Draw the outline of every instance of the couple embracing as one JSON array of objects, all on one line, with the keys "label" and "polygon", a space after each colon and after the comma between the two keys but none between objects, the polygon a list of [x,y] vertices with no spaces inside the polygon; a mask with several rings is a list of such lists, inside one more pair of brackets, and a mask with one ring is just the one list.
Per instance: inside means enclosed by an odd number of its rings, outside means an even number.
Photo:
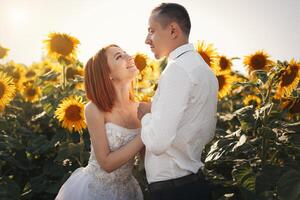
[{"label": "couple embracing", "polygon": [[132,174],[134,156],[140,152],[145,152],[144,161],[150,196],[152,200],[199,199],[210,199],[211,189],[202,172],[204,165],[201,161],[201,154],[204,147],[214,136],[216,121],[218,82],[213,72],[189,42],[189,36],[191,25],[188,13],[183,6],[173,3],[163,3],[152,10],[149,20],[148,34],[145,41],[150,47],[156,58],[167,57],[168,63],[161,75],[156,93],[151,103],[140,103],[134,102],[131,90],[131,84],[138,72],[132,57],[117,45],[110,45],[103,48],[89,59],[85,67],[85,83],[86,95],[89,100],[85,108],[85,115],[91,142],[91,153],[87,167],[77,169],[64,184],[57,195],[56,200],[142,200],[143,196],[138,183]]}]

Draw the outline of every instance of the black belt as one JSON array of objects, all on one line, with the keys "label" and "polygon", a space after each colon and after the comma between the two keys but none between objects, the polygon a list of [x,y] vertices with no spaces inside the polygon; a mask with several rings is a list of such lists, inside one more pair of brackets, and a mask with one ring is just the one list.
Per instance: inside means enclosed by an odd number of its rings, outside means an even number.
[{"label": "black belt", "polygon": [[149,184],[149,188],[150,192],[154,192],[160,190],[164,190],[181,186],[191,183],[201,180],[204,180],[205,178],[201,170],[198,170],[200,171],[196,174],[192,174],[182,177],[174,179],[170,179],[170,180],[156,182]]}]

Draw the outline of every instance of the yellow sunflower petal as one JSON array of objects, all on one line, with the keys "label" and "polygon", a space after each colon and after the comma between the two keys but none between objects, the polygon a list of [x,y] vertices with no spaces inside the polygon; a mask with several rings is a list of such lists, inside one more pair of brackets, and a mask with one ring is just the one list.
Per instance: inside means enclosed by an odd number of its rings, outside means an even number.
[{"label": "yellow sunflower petal", "polygon": [[61,123],[63,128],[67,128],[71,133],[73,130],[77,132],[82,132],[82,130],[86,128],[86,125],[84,115],[84,103],[81,97],[75,96],[71,96],[73,97],[68,97],[62,100],[55,112],[55,118],[57,118]]},{"label": "yellow sunflower petal", "polygon": [[13,79],[8,76],[4,73],[0,71],[0,112],[4,110],[5,108],[14,97],[15,96],[16,88],[14,84]]},{"label": "yellow sunflower petal", "polygon": [[44,42],[48,51],[48,55],[57,59],[61,58],[69,60],[73,58],[76,58],[76,51],[79,43],[80,43],[78,39],[74,37],[64,33],[50,33],[48,36],[48,40],[47,38]]},{"label": "yellow sunflower petal", "polygon": [[290,96],[294,89],[297,88],[298,85],[300,80],[300,64],[299,62],[297,63],[293,58],[289,63],[288,67],[285,70],[280,78],[280,81],[274,97],[278,99],[282,97],[286,97]]},{"label": "yellow sunflower petal", "polygon": [[261,98],[257,97],[259,96],[253,95],[249,95],[245,97],[243,101],[244,105],[254,105],[256,107],[260,107],[261,103]]},{"label": "yellow sunflower petal", "polygon": [[292,114],[299,114],[300,112],[300,98],[295,98],[297,99],[289,99],[283,102],[281,106],[282,109],[289,109],[289,113]]},{"label": "yellow sunflower petal", "polygon": [[218,80],[219,86],[219,90],[218,94],[219,98],[220,99],[226,96],[230,92],[232,85],[232,84],[235,79],[234,77],[227,72],[218,72],[217,71],[216,76]]},{"label": "yellow sunflower petal", "polygon": [[72,67],[68,67],[66,70],[66,79],[68,80],[75,79],[76,74],[78,76],[83,76],[84,72],[84,70],[80,67],[76,67],[70,66]]},{"label": "yellow sunflower petal", "polygon": [[214,60],[212,64],[212,68],[218,71],[231,71],[232,65],[232,61],[228,58],[225,56],[220,56]]},{"label": "yellow sunflower petal", "polygon": [[9,49],[5,48],[0,45],[0,59],[1,59],[7,56]]},{"label": "yellow sunflower petal", "polygon": [[243,62],[244,64],[247,68],[249,73],[256,70],[269,70],[270,66],[273,62],[268,58],[270,57],[267,53],[262,50],[260,51],[258,51],[253,54],[249,55],[244,57],[244,61]]},{"label": "yellow sunflower petal", "polygon": [[25,86],[23,86],[22,91],[22,96],[24,97],[25,101],[35,103],[33,102],[38,102],[36,101],[40,100],[41,95],[41,91],[40,87],[33,84],[33,81],[28,81],[22,84]]},{"label": "yellow sunflower petal", "polygon": [[26,81],[25,74],[26,70],[26,66],[22,65],[23,64],[18,64],[12,61],[11,61],[7,63],[5,71],[6,71],[9,76],[11,76],[15,84],[17,90],[20,91],[22,87],[24,82]]},{"label": "yellow sunflower petal", "polygon": [[218,58],[218,54],[216,50],[213,46],[213,44],[207,44],[203,41],[197,41],[196,45],[196,49],[197,51],[208,65],[211,66],[212,66],[212,63]]}]

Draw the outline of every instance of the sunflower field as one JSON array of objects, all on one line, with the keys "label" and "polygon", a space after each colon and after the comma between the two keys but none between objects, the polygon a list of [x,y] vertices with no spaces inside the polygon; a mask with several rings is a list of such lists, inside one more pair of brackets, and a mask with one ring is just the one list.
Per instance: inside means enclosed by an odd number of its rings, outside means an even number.
[{"label": "sunflower field", "polygon": [[[236,57],[230,58],[225,55],[219,54],[212,44],[208,44],[203,41],[197,41],[195,47],[198,52],[215,73],[219,83],[218,122],[215,138],[204,149],[202,158],[205,163],[205,173],[210,180],[213,188],[213,198],[221,200],[267,200],[271,199],[294,200],[300,199],[300,62],[294,59],[287,61],[273,60],[268,53],[262,50],[240,58]],[[77,58],[77,49],[80,42],[77,38],[63,33],[50,33],[44,43],[47,52],[41,61],[27,66],[12,61],[4,62],[3,58],[9,53],[9,49],[0,45],[0,199],[6,200],[21,199],[36,199],[41,200],[54,199],[59,189],[76,168],[86,166],[89,158],[90,141],[84,117],[84,106],[87,101],[84,90],[83,81],[84,72],[83,65]],[[136,53],[133,58],[140,72],[133,83],[134,96],[136,101],[150,101],[155,92],[160,74],[163,70],[167,63],[167,59],[154,60],[142,53]],[[145,172],[138,156],[134,173],[143,188],[145,199],[148,199]],[[248,73],[242,74],[233,70],[235,60],[241,60]]]}]

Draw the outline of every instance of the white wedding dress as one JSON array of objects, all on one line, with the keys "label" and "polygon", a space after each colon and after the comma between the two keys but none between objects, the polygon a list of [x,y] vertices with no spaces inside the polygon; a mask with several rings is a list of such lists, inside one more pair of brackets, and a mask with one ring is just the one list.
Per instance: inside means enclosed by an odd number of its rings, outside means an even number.
[{"label": "white wedding dress", "polygon": [[[62,186],[55,200],[142,200],[143,198],[142,192],[138,183],[132,174],[132,171],[134,163],[133,159],[118,169],[110,173],[105,172],[97,162],[93,148],[91,148],[91,153],[87,167],[82,167],[75,170],[66,182]],[[105,124],[110,150],[114,151],[131,141],[136,135],[140,133],[140,129],[127,129],[110,122]]]}]

